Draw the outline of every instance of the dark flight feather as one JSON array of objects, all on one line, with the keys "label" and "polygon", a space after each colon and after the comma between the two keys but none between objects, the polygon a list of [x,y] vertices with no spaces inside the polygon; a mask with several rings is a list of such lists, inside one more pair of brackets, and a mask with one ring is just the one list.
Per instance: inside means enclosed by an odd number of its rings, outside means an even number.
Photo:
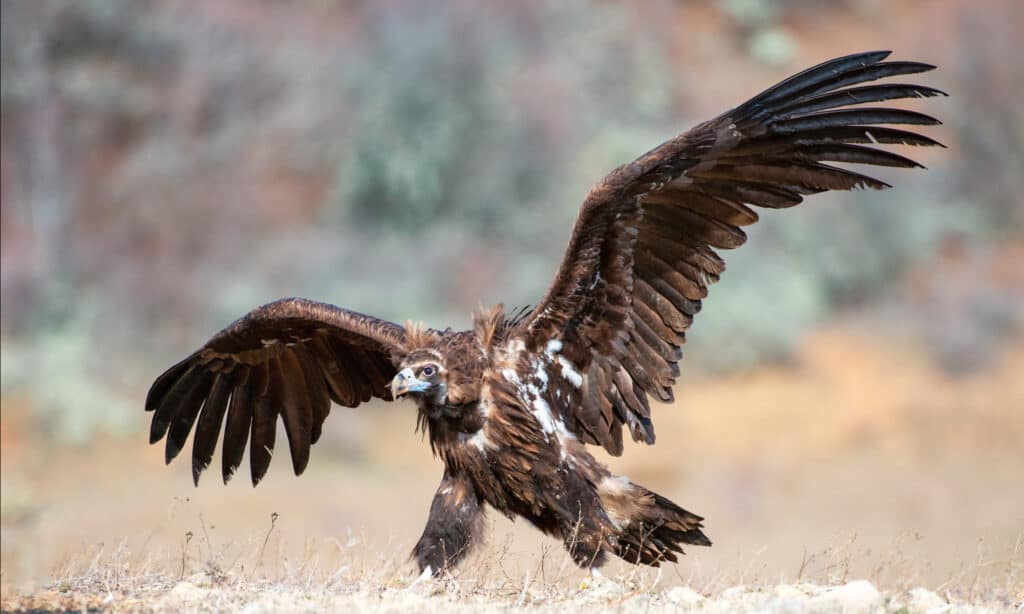
[{"label": "dark flight feather", "polygon": [[209,371],[204,370],[193,373],[186,382],[187,390],[180,396],[169,394],[157,413],[163,411],[165,406],[171,415],[165,450],[165,462],[170,463],[182,449],[203,404],[209,392],[216,374]]},{"label": "dark flight feather", "polygon": [[233,383],[231,375],[226,373],[217,374],[215,382],[200,414],[195,430],[193,441],[192,470],[194,483],[198,485],[199,475],[211,462],[220,433],[221,427],[228,404]]},{"label": "dark flight feather", "polygon": [[876,65],[891,55],[891,51],[885,50],[859,53],[833,59],[824,62],[800,72],[784,80],[751,98],[742,106],[750,106],[761,105],[785,97],[798,98],[802,91],[833,78],[838,75],[849,74],[865,66]]},{"label": "dark flight feather", "polygon": [[291,453],[293,468],[296,475],[300,475],[304,470],[308,462],[310,449],[313,417],[311,404],[307,390],[306,378],[297,357],[292,349],[282,352],[280,376],[281,413]]},{"label": "dark flight feather", "polygon": [[923,86],[902,84],[884,84],[863,86],[846,89],[800,99],[792,103],[776,108],[776,114],[780,117],[787,118],[793,116],[845,106],[863,104],[873,102],[881,102],[886,100],[943,96],[948,96],[945,92],[937,89]]},{"label": "dark flight feather", "polygon": [[[861,105],[892,100],[946,95],[938,89],[905,83],[870,83],[881,79],[930,71],[932,65],[914,62],[884,62],[891,52],[877,51],[837,58],[806,70],[771,87],[733,109],[653,149],[631,163],[614,170],[592,189],[581,209],[565,257],[547,294],[517,328],[529,348],[537,351],[551,340],[559,340],[581,373],[593,362],[624,376],[636,387],[638,397],[669,400],[678,370],[665,346],[677,351],[703,299],[726,267],[714,250],[737,248],[746,241],[741,227],[755,223],[759,217],[752,207],[785,208],[799,204],[806,196],[828,190],[885,189],[889,183],[831,163],[907,168],[920,166],[915,160],[877,148],[889,144],[936,146],[938,141],[888,124],[937,125],[939,120],[917,111]],[[594,421],[602,400],[584,396],[561,411],[578,430],[606,442],[609,424]],[[627,348],[616,350],[610,340],[632,326]],[[633,242],[618,241],[624,227],[638,231]],[[608,300],[625,292],[630,301],[623,307],[618,298],[612,310]],[[595,279],[603,281],[592,293],[580,292]],[[622,450],[617,442],[604,446],[614,455]],[[628,407],[617,407],[617,415],[628,416]],[[620,395],[615,403],[629,405]]]},{"label": "dark flight feather", "polygon": [[353,407],[373,397],[390,398],[387,384],[394,373],[393,357],[402,353],[405,333],[402,326],[325,304],[299,299],[285,299],[257,308],[216,335],[204,347],[157,378],[147,396],[146,409],[154,412],[150,437],[152,444],[167,436],[166,455],[168,463],[182,448],[199,415],[193,451],[193,473],[195,481],[211,460],[225,413],[222,477],[227,482],[241,463],[247,441],[251,439],[250,466],[253,483],[259,483],[269,467],[274,447],[277,416],[281,416],[289,442],[293,468],[298,475],[307,467],[311,445],[319,438],[333,395],[334,400]]},{"label": "dark flight feather", "polygon": [[771,132],[777,134],[789,134],[801,131],[860,125],[864,126],[871,125],[898,124],[913,125],[936,125],[940,124],[939,120],[931,116],[913,111],[897,109],[871,108],[858,108],[856,109],[832,110],[824,112],[778,120],[771,124]]},{"label": "dark flight feather", "polygon": [[270,388],[267,394],[256,398],[252,410],[250,456],[250,469],[252,485],[256,486],[263,477],[268,469],[272,458],[276,437],[276,421],[280,399],[277,371],[270,371]]},{"label": "dark flight feather", "polygon": [[222,478],[225,484],[229,481],[242,461],[252,422],[252,390],[243,382],[237,384],[232,393],[225,425],[225,431],[222,450]]}]

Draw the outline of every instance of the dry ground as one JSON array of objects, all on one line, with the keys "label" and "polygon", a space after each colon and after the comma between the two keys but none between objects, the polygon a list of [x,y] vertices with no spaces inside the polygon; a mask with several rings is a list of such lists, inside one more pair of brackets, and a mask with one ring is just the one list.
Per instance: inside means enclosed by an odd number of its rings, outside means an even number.
[{"label": "dry ground", "polygon": [[614,563],[596,586],[568,563],[558,543],[492,514],[487,546],[451,578],[409,586],[416,576],[406,557],[422,526],[441,468],[412,430],[411,408],[402,406],[336,412],[306,474],[297,480],[280,459],[255,491],[241,476],[225,488],[214,473],[193,489],[186,462],[164,468],[161,449],[145,446],[144,438],[103,440],[86,449],[47,447],[32,437],[16,406],[3,409],[2,583],[4,607],[219,608],[390,609],[502,608],[518,604],[553,610],[605,607],[643,610],[688,604],[706,609],[828,609],[824,588],[864,578],[883,592],[875,606],[920,609],[932,598],[915,587],[935,592],[933,606],[974,604],[1009,609],[1024,601],[1024,489],[1020,488],[1024,454],[1024,342],[1010,342],[985,371],[954,378],[933,366],[913,343],[865,334],[855,325],[837,325],[810,337],[790,364],[727,377],[683,381],[675,407],[657,407],[658,446],[629,448],[624,456],[610,461],[615,469],[706,516],[713,549],[693,549],[680,564],[666,566],[661,573]]}]

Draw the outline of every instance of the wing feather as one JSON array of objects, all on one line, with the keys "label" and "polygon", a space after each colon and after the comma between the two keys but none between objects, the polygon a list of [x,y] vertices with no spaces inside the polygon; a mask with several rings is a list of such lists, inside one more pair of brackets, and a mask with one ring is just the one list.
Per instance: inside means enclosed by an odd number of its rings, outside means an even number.
[{"label": "wing feather", "polygon": [[276,440],[276,426],[281,400],[281,381],[279,360],[275,357],[269,360],[267,372],[267,393],[257,397],[252,407],[250,462],[250,468],[252,484],[256,486],[265,475],[271,461]]},{"label": "wing feather", "polygon": [[195,427],[192,458],[194,481],[210,463],[223,425],[222,475],[226,483],[243,460],[246,444],[250,441],[250,471],[254,485],[264,477],[272,457],[279,414],[283,420],[294,472],[300,475],[308,464],[311,445],[319,439],[332,401],[353,407],[374,397],[390,400],[388,384],[405,349],[405,330],[399,325],[329,305],[295,298],[280,300],[255,309],[210,339],[203,347],[156,378],[147,396],[146,410],[153,412],[150,436],[151,444],[167,437],[165,456],[169,463],[184,446],[190,432]]},{"label": "wing feather", "polygon": [[[253,388],[246,385],[250,375],[254,375],[246,365],[240,365],[238,372],[244,373],[243,377],[236,379],[235,386],[232,392],[227,415],[222,450],[222,479],[226,485],[242,461],[252,422],[252,412],[251,407]],[[252,368],[258,371],[260,366]]]},{"label": "wing feather", "polygon": [[884,78],[928,72],[935,66],[917,62],[885,61],[890,51],[873,51],[833,59],[794,75],[731,110],[672,139],[609,174],[591,190],[583,204],[562,263],[546,295],[514,329],[527,351],[536,353],[555,346],[578,373],[586,373],[583,393],[558,407],[564,423],[584,441],[597,442],[614,455],[622,452],[621,429],[625,424],[635,440],[654,443],[648,396],[671,402],[684,337],[711,286],[726,269],[716,250],[737,248],[746,241],[742,227],[758,222],[756,207],[781,209],[796,206],[807,196],[829,190],[883,189],[891,186],[873,177],[827,163],[856,164],[902,168],[921,167],[915,160],[878,148],[885,145],[942,146],[932,138],[890,125],[938,125],[934,117],[912,110],[862,105],[900,99],[945,96],[939,89],[907,83],[870,83]]},{"label": "wing feather", "polygon": [[316,364],[310,348],[295,346],[292,350],[298,360],[305,377],[306,390],[308,395],[311,409],[311,421],[310,444],[315,444],[319,439],[322,433],[322,426],[330,411],[331,400],[324,377],[323,367]]},{"label": "wing feather", "polygon": [[280,373],[281,413],[291,453],[294,472],[298,476],[304,471],[309,459],[313,415],[304,372],[294,351],[290,349],[282,352]]},{"label": "wing feather", "polygon": [[185,382],[186,388],[180,396],[169,394],[161,408],[170,414],[170,421],[165,450],[165,462],[170,462],[181,450],[208,394],[216,376],[213,372],[204,369],[190,372],[190,376]]},{"label": "wing feather", "polygon": [[198,485],[199,475],[210,463],[213,457],[215,448],[234,383],[232,375],[228,373],[218,373],[209,396],[206,400],[198,420],[193,441],[192,467],[194,484]]},{"label": "wing feather", "polygon": [[946,92],[933,88],[924,86],[904,84],[879,84],[845,89],[815,96],[805,97],[790,104],[778,107],[777,112],[780,116],[792,116],[826,110],[844,106],[884,101],[894,99],[904,99],[922,97],[946,96]]}]

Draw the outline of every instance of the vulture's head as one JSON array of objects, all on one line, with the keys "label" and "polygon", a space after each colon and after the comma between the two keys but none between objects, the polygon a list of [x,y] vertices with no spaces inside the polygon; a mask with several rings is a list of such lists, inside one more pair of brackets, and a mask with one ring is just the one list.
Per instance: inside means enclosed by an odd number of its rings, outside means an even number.
[{"label": "vulture's head", "polygon": [[407,355],[400,365],[398,372],[391,382],[391,390],[395,400],[406,395],[418,400],[425,400],[442,405],[446,399],[448,388],[448,371],[445,366],[444,357],[438,352],[431,349],[418,349]]}]

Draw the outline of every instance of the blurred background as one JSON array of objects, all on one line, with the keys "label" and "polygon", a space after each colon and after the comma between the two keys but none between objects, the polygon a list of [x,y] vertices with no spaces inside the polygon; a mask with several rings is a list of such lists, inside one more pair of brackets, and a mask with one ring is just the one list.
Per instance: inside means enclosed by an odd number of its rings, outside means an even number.
[{"label": "blurred background", "polygon": [[[913,79],[952,94],[911,104],[946,121],[927,133],[949,149],[908,152],[929,171],[872,171],[895,190],[817,196],[799,209],[765,213],[745,248],[725,254],[730,270],[713,290],[689,337],[676,405],[655,407],[658,446],[630,446],[612,467],[704,515],[715,548],[692,553],[676,570],[680,577],[739,578],[831,574],[844,559],[861,577],[915,574],[932,585],[998,573],[1006,561],[1022,561],[1024,445],[1024,104],[1020,1],[839,0],[477,3],[195,0],[3,1],[0,164],[2,309],[1,550],[3,586],[45,583],[74,556],[122,543],[136,553],[193,548],[185,532],[212,529],[217,544],[259,540],[276,511],[280,553],[316,540],[404,554],[421,530],[441,469],[414,431],[412,404],[335,408],[305,476],[296,480],[280,459],[255,492],[241,476],[225,488],[213,472],[194,490],[186,460],[164,469],[162,447],[147,447],[143,397],[153,378],[246,310],[282,296],[299,295],[388,318],[464,327],[477,304],[536,302],[554,273],[583,195],[605,172],[796,71],[834,56],[879,47],[941,68]],[[525,566],[557,543],[496,518],[491,543],[506,543]]]}]

